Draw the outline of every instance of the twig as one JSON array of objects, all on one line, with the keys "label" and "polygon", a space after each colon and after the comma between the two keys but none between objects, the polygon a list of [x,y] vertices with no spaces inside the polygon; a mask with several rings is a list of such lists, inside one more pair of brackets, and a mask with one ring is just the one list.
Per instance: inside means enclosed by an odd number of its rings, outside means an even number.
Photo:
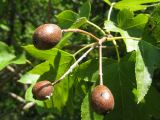
[{"label": "twig", "polygon": [[80,29],[63,29],[62,32],[73,32],[78,33],[76,32],[82,33],[91,37],[97,41],[98,43],[99,39],[99,38],[88,32]]},{"label": "twig", "polygon": [[104,36],[105,34],[105,33],[100,27],[93,23],[87,20],[87,23],[91,25],[101,32]]},{"label": "twig", "polygon": [[35,105],[35,102],[30,102],[25,105],[24,106],[22,109],[25,110],[27,110]]},{"label": "twig", "polygon": [[9,92],[8,94],[12,97],[19,101],[20,102],[25,103],[26,102],[25,99],[20,96],[16,95],[15,93]]},{"label": "twig", "polygon": [[15,69],[9,65],[6,67],[7,69],[8,70],[11,72],[15,72]]},{"label": "twig", "polygon": [[96,46],[94,45],[86,51],[73,65],[71,65],[67,72],[66,72],[57,80],[52,83],[52,85],[54,85],[58,83],[64,79],[68,74],[72,72],[72,71],[83,58],[85,58],[90,51],[94,49],[93,48]]}]

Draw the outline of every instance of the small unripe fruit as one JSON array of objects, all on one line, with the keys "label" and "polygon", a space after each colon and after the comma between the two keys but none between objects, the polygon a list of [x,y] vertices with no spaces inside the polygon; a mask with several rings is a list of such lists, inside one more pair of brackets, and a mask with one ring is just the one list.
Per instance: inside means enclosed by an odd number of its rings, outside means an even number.
[{"label": "small unripe fruit", "polygon": [[43,81],[38,82],[33,86],[32,90],[33,98],[37,99],[38,100],[45,100],[49,98],[52,94],[53,88],[52,83],[49,81],[45,80]]},{"label": "small unripe fruit", "polygon": [[100,114],[106,114],[110,112],[112,109],[113,111],[114,105],[114,98],[110,90],[106,86],[102,85],[97,85],[99,86],[96,86],[92,92],[91,97],[91,103],[92,107],[94,110],[96,112]]},{"label": "small unripe fruit", "polygon": [[60,27],[54,24],[44,24],[40,26],[35,30],[35,31],[33,35],[33,43],[36,48],[41,50],[45,50],[53,48],[60,40],[62,35],[62,32]]}]

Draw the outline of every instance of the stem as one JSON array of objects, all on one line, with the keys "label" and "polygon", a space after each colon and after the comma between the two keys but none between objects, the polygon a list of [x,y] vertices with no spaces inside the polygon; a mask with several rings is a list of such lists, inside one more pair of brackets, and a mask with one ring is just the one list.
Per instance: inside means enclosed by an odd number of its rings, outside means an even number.
[{"label": "stem", "polygon": [[109,37],[108,36],[107,41],[110,41],[122,39],[130,39],[137,40],[141,40],[141,38],[129,37]]},{"label": "stem", "polygon": [[96,46],[93,46],[87,50],[74,64],[70,66],[71,67],[67,70],[69,71],[67,71],[57,80],[52,83],[52,85],[54,85],[58,83],[64,79],[67,75],[73,71],[73,70],[82,59],[85,58],[90,51],[94,49],[93,48]]},{"label": "stem", "polygon": [[115,40],[113,40],[113,44],[114,44],[117,56],[118,62],[119,64],[120,60],[120,57],[118,49],[117,44]]},{"label": "stem", "polygon": [[115,3],[112,3],[110,9],[109,8],[108,19],[107,18],[108,22],[110,19],[112,10]]},{"label": "stem", "polygon": [[99,42],[99,75],[100,81],[100,85],[103,85],[103,78],[102,65],[102,42]]},{"label": "stem", "polygon": [[80,49],[75,53],[74,54],[73,56],[75,56],[81,52],[89,47],[94,46],[95,46],[99,43],[95,42],[97,43],[92,43],[87,45]]},{"label": "stem", "polygon": [[63,29],[62,32],[75,32],[76,33],[77,32],[82,33],[91,37],[97,41],[98,43],[99,40],[100,39],[89,32],[79,29]]},{"label": "stem", "polygon": [[105,33],[100,27],[93,23],[87,20],[87,23],[91,25],[97,29],[104,35],[105,35]]}]

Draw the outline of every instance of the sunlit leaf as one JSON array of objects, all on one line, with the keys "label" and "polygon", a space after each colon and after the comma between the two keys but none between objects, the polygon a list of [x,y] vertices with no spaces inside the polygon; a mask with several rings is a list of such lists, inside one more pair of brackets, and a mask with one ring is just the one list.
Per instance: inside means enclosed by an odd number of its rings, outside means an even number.
[{"label": "sunlit leaf", "polygon": [[123,30],[124,29],[119,28],[116,26],[115,25],[112,21],[107,21],[109,20],[105,21],[105,27],[106,31],[109,31],[116,32],[120,33],[123,38],[124,36],[124,39],[123,39],[126,45],[127,52],[129,52],[137,49],[137,47],[138,41],[132,40],[133,39],[128,39],[130,36],[127,31]]},{"label": "sunlit leaf", "polygon": [[137,85],[137,93],[136,93],[138,100],[138,102],[142,101],[142,100],[147,93],[151,85],[152,81],[152,80],[154,69],[158,67],[159,65],[160,67],[160,49],[159,49],[144,41],[142,41],[139,43],[139,47],[136,53],[136,65],[135,69]]}]

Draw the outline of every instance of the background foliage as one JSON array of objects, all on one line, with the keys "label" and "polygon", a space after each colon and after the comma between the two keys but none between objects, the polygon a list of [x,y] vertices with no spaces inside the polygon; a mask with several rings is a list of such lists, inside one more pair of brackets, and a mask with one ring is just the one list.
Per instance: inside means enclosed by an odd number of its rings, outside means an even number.
[{"label": "background foliage", "polygon": [[[160,120],[160,114],[160,51],[159,47],[160,39],[159,33],[160,29],[159,25],[160,21],[160,8],[157,4],[159,0],[123,0],[119,1],[109,0],[100,1],[98,0],[92,0],[88,1],[84,0],[79,1],[73,0],[22,0],[1,0],[0,3],[0,73],[0,91],[1,95],[0,100],[0,119],[5,120],[17,120],[22,119],[26,120],[30,119],[39,120],[57,120],[61,119],[68,120],[118,120]],[[44,51],[38,50],[32,45],[32,35],[36,27],[45,23],[56,23],[64,29],[69,28],[81,28],[94,34],[98,37],[102,37],[103,33],[92,26],[92,22],[96,24],[108,32],[115,36],[121,36],[125,39],[117,41],[120,56],[120,60],[118,60],[114,46],[111,41],[104,43],[105,48],[103,50],[103,68],[104,84],[110,88],[115,98],[115,108],[110,114],[103,116],[96,114],[92,109],[89,102],[91,91],[99,82],[98,73],[98,50],[94,49],[82,62],[79,66],[60,83],[55,86],[54,93],[50,100],[42,101],[34,100],[31,91],[34,84],[38,81],[46,79],[53,81],[59,78],[76,60],[81,54],[75,55],[74,53],[85,45],[94,42],[92,39],[84,35],[69,33],[64,34],[60,43],[53,49]],[[111,15],[111,20],[107,19],[110,6],[112,2],[116,2]],[[128,38],[131,37],[138,37],[142,38],[139,42]]]}]

